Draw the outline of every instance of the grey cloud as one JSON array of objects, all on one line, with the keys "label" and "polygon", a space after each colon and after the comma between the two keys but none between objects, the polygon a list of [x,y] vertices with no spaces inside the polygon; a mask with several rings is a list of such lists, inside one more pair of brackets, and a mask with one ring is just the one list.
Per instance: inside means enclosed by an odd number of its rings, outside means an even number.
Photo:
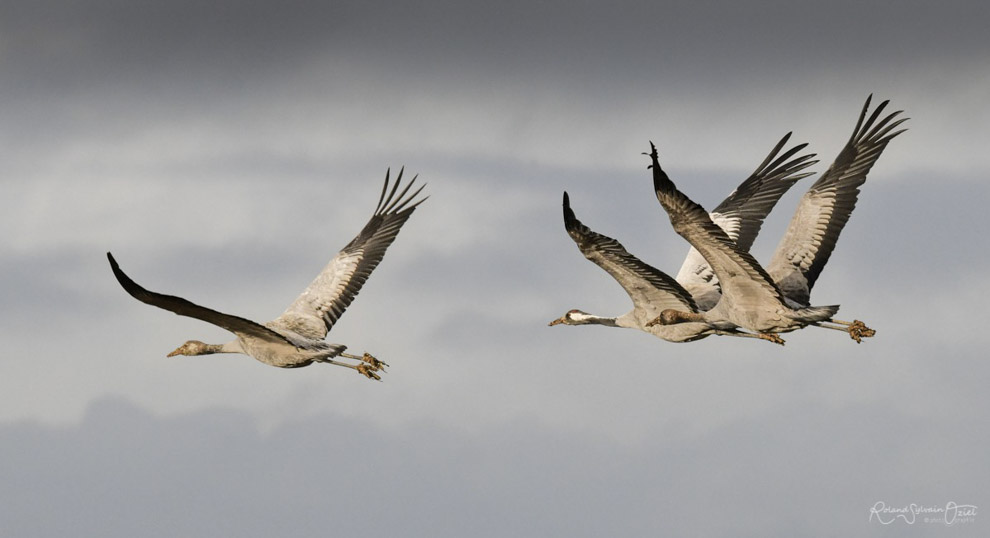
[{"label": "grey cloud", "polygon": [[[263,434],[244,413],[216,409],[170,418],[156,418],[122,401],[110,399],[94,403],[79,426],[55,429],[26,423],[0,426],[5,479],[0,484],[5,500],[2,530],[10,535],[195,536],[236,535],[359,536],[429,535],[434,536],[599,536],[603,535],[790,536],[825,529],[845,535],[873,536],[890,530],[868,521],[869,508],[880,500],[896,506],[913,502],[943,506],[948,501],[980,504],[980,486],[988,478],[981,450],[987,434],[959,414],[922,427],[917,418],[885,406],[852,406],[836,410],[807,404],[775,410],[762,420],[743,420],[696,438],[668,429],[632,445],[557,430],[531,420],[520,420],[474,434],[426,422],[393,433],[329,414],[289,423]],[[898,526],[899,536],[923,536],[931,526]],[[951,530],[969,535],[983,527],[977,523]]]},{"label": "grey cloud", "polygon": [[[0,227],[0,279],[3,283],[0,446],[0,534],[272,535],[291,529],[302,535],[683,535],[881,535],[892,530],[868,524],[868,507],[876,502],[985,502],[987,477],[976,448],[986,445],[987,374],[978,297],[990,294],[980,213],[987,197],[981,85],[987,55],[982,4],[738,3],[571,3],[154,3],[6,3],[0,6]],[[636,331],[545,325],[572,307],[603,314],[622,314],[631,303],[609,276],[582,257],[562,228],[560,202],[566,189],[580,218],[656,267],[674,273],[687,250],[653,197],[642,153],[652,138],[677,185],[709,208],[725,197],[788,129],[828,163],[846,138],[865,95],[873,90],[915,119],[880,159],[814,296],[876,326],[878,337],[859,346],[837,332],[812,329],[789,334],[786,348],[714,337],[689,345],[671,345]],[[139,304],[120,290],[106,266],[106,249],[143,285],[260,321],[276,315],[368,218],[386,166],[403,165],[429,183],[430,200],[417,212],[330,338],[394,364],[385,383],[373,385],[332,367],[280,372],[244,357],[163,358],[182,339],[228,339],[221,330]],[[807,180],[772,213],[754,251],[767,260]],[[905,536],[932,531],[918,526],[893,529]]]},{"label": "grey cloud", "polygon": [[[404,3],[322,2],[296,0],[275,4],[260,2],[125,2],[103,1],[49,3],[7,2],[3,19],[8,43],[16,53],[4,60],[54,83],[81,78],[147,73],[200,75],[202,67],[222,76],[241,76],[251,69],[277,70],[322,54],[341,55],[434,72],[449,69],[494,70],[497,75],[519,67],[565,74],[585,66],[603,74],[662,66],[743,69],[740,58],[763,57],[762,74],[778,69],[807,69],[834,61],[868,64],[886,57],[894,62],[943,60],[965,56],[978,59],[986,50],[978,21],[987,9],[979,2],[952,2],[935,5],[924,2],[902,2],[895,6],[806,2],[624,2],[608,4],[561,2],[506,2],[494,4],[441,1]],[[906,50],[922,51],[920,57],[907,54]]]}]

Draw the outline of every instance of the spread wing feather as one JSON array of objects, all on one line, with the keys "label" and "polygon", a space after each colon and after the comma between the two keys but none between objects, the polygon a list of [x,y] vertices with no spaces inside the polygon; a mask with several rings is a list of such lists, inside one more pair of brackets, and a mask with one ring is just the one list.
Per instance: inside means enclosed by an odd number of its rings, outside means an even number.
[{"label": "spread wing feather", "polygon": [[636,309],[644,312],[644,317],[656,317],[664,309],[671,308],[682,311],[699,312],[690,294],[670,276],[643,262],[631,254],[616,240],[593,231],[580,222],[570,207],[568,193],[563,194],[563,211],[565,227],[567,231],[585,257],[606,271],[620,284],[630,297]]},{"label": "spread wing feather", "polygon": [[178,315],[198,319],[220,327],[238,335],[245,335],[276,343],[294,345],[286,337],[262,325],[241,317],[226,314],[204,307],[195,304],[183,298],[152,292],[142,287],[135,282],[122,271],[113,256],[108,251],[107,256],[114,274],[120,284],[132,297],[144,303],[170,311]]},{"label": "spread wing feather", "polygon": [[403,170],[400,171],[393,186],[389,191],[389,173],[387,173],[379,202],[374,214],[358,235],[339,252],[281,316],[269,323],[273,326],[287,329],[311,338],[324,338],[358,293],[374,269],[378,266],[386,251],[417,206],[427,199],[414,200],[423,187],[408,194],[415,182],[416,176],[397,196],[402,180]]},{"label": "spread wing feather", "polygon": [[706,210],[680,192],[659,165],[656,147],[651,143],[651,156],[655,191],[658,199],[667,212],[674,229],[700,252],[712,267],[726,296],[732,296],[734,301],[751,301],[762,302],[775,300],[783,303],[783,297],[761,265],[746,251],[740,249],[724,230],[714,223]]},{"label": "spread wing feather", "polygon": [[[734,241],[740,250],[748,252],[759,233],[765,218],[788,189],[801,179],[810,176],[811,172],[798,174],[802,170],[818,162],[812,159],[816,154],[807,154],[791,159],[793,155],[805,148],[807,144],[800,144],[777,156],[793,134],[788,132],[777,144],[751,175],[718,206],[710,213],[710,217]],[[718,302],[721,292],[717,279],[709,264],[695,247],[691,248],[676,278],[693,296],[702,310],[709,310]]]},{"label": "spread wing feather", "polygon": [[890,140],[907,129],[893,131],[908,118],[895,119],[902,111],[893,112],[876,122],[889,101],[882,102],[867,119],[872,94],[866,101],[851,137],[829,168],[810,188],[801,199],[792,219],[768,266],[768,272],[790,299],[804,305],[809,304],[811,290],[835,247],[838,238],[856,205],[860,187],[865,181],[868,173]]}]

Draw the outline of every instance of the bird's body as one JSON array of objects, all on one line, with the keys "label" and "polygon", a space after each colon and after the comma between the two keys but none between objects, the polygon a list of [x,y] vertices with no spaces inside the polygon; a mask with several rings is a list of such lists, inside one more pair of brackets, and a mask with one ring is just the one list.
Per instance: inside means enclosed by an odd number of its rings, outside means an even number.
[{"label": "bird's body", "polygon": [[[659,314],[659,310],[648,307],[639,308],[617,317],[604,317],[596,316],[577,310],[571,310],[563,317],[550,323],[551,326],[561,323],[571,325],[595,324],[605,326],[636,329],[646,332],[667,341],[678,343],[695,341],[720,332],[718,328],[712,324],[705,322],[690,322],[665,326],[659,325],[647,326],[648,322],[655,318],[654,313]],[[748,333],[738,332],[738,336],[748,336]],[[733,332],[735,328],[730,328],[725,332]]]},{"label": "bird's body", "polygon": [[[591,324],[638,329],[670,342],[689,342],[715,334],[749,337],[760,337],[739,330],[731,324],[717,319],[711,321],[699,319],[688,322],[665,325],[649,323],[666,310],[686,311],[697,314],[717,303],[711,296],[719,293],[719,285],[706,261],[695,250],[690,251],[682,267],[679,278],[675,279],[636,258],[616,240],[590,230],[578,220],[570,207],[568,194],[564,193],[563,205],[565,228],[585,257],[609,273],[624,289],[633,301],[633,310],[616,318],[596,316],[574,309],[549,324],[585,325]],[[787,189],[807,174],[796,173],[817,161],[810,161],[812,154],[790,159],[806,145],[799,145],[778,156],[789,137],[789,133],[777,145],[751,176],[745,181],[713,212],[711,217],[719,220],[732,236],[748,246],[757,235],[765,217]]]},{"label": "bird's body", "polygon": [[[362,356],[345,354],[345,345],[328,343],[324,339],[336,321],[351,302],[397,235],[401,227],[424,198],[414,202],[422,187],[407,196],[415,178],[396,196],[402,180],[401,170],[390,192],[388,173],[375,213],[357,236],[337,254],[306,289],[278,318],[263,324],[203,307],[181,298],[149,291],[138,285],[123,272],[111,254],[107,255],[116,278],[127,292],[140,301],[181,315],[203,320],[228,330],[236,335],[236,340],[220,345],[212,345],[193,340],[188,341],[168,355],[200,355],[218,353],[242,353],[253,357],[262,363],[281,368],[299,368],[318,362],[340,365],[355,369],[369,378],[380,379],[377,373],[385,364],[367,353]],[[341,361],[340,357],[360,361],[356,365]]]},{"label": "bird's body", "polygon": [[653,320],[656,324],[705,321],[712,323],[725,322],[766,335],[792,331],[810,325],[846,330],[856,342],[875,333],[861,322],[842,322],[833,318],[839,307],[835,305],[815,307],[809,306],[810,290],[828,258],[843,227],[854,207],[859,187],[865,180],[867,173],[889,141],[903,131],[890,132],[905,119],[892,121],[900,112],[891,113],[878,123],[876,121],[887,102],[882,103],[867,120],[868,99],[850,140],[830,167],[804,196],[769,266],[769,272],[716,225],[705,210],[679,191],[659,165],[656,148],[651,145],[651,152],[654,186],[658,199],[668,214],[675,231],[691,243],[710,265],[720,283],[721,297],[715,307],[703,314],[687,311],[667,314],[667,322],[660,318]]}]

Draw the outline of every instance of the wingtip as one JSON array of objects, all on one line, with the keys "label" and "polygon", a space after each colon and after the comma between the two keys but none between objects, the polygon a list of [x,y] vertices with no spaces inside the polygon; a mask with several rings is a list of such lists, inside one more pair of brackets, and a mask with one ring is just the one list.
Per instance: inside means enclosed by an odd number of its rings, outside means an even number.
[{"label": "wingtip", "polygon": [[651,163],[647,167],[647,169],[653,169],[655,174],[657,170],[663,171],[660,168],[659,162],[658,151],[656,145],[651,141],[649,141],[650,147],[650,153],[643,155],[647,155],[651,158]]},{"label": "wingtip", "polygon": [[137,297],[137,294],[145,290],[135,283],[129,276],[124,273],[115,259],[110,252],[107,252],[108,259],[113,273],[119,284],[131,295]]},{"label": "wingtip", "polygon": [[676,190],[676,188],[665,172],[664,172],[659,163],[657,150],[651,141],[651,148],[652,150],[650,155],[651,161],[651,165],[647,167],[652,170],[655,191],[671,191]]},{"label": "wingtip", "polygon": [[574,227],[577,220],[576,216],[570,205],[568,193],[565,191],[563,195],[562,210],[565,227],[569,232]]},{"label": "wingtip", "polygon": [[652,141],[649,141],[650,147],[650,152],[643,154],[650,157],[652,162],[648,165],[648,169],[652,168],[656,164],[658,163],[658,154],[657,149],[655,145]]}]

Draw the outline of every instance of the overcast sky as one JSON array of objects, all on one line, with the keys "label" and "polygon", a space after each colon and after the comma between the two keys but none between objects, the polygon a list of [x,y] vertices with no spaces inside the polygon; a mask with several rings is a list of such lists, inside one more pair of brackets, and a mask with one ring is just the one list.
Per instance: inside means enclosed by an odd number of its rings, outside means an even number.
[{"label": "overcast sky", "polygon": [[[426,2],[81,2],[0,1],[0,338],[0,536],[664,536],[986,536],[990,513],[958,525],[870,521],[871,506],[971,504],[990,510],[990,366],[984,356],[990,246],[976,218],[990,197],[990,44],[985,30],[990,10],[983,2]],[[662,270],[675,274],[687,249],[654,198],[644,150],[654,140],[665,168],[683,192],[712,208],[750,173],[786,131],[819,154],[821,173],[845,143],[870,92],[913,119],[879,160],[812,298],[815,304],[842,304],[839,319],[862,319],[878,333],[859,346],[841,333],[811,328],[786,335],[787,346],[717,336],[689,344],[671,344],[633,330],[545,325],[571,308],[615,316],[630,309],[629,299],[608,275],[584,259],[563,229],[560,204],[565,189],[579,218]],[[119,288],[105,260],[109,250],[137,283],[260,322],[275,317],[361,228],[375,207],[385,170],[402,167],[425,182],[428,195],[328,339],[392,364],[382,384],[329,365],[282,371],[238,355],[165,358],[187,338],[222,344],[231,335],[220,329],[138,303]],[[809,178],[781,200],[753,249],[757,259],[768,260]]]}]

